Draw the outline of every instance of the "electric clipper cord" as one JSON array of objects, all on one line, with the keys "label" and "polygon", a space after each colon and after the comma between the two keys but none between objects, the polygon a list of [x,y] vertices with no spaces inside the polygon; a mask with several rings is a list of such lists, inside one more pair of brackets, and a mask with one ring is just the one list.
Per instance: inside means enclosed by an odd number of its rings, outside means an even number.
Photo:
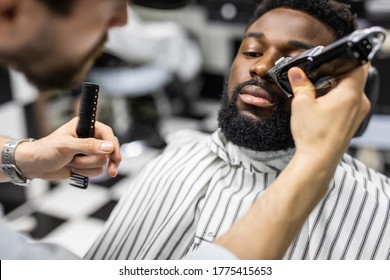
[{"label": "electric clipper cord", "polygon": [[[83,83],[81,90],[79,110],[79,121],[76,130],[76,132],[79,138],[85,138],[94,137],[96,116],[97,108],[97,103],[99,90],[99,86],[95,84],[91,83]],[[80,188],[84,189],[88,188],[89,178],[72,172],[70,178],[72,182],[70,185]],[[76,155],[79,156],[84,156],[82,155]]]}]

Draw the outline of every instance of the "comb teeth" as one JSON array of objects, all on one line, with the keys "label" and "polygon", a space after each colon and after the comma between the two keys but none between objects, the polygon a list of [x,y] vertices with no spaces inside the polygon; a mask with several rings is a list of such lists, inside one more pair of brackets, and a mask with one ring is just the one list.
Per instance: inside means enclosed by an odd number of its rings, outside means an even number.
[{"label": "comb teeth", "polygon": [[88,177],[77,174],[72,172],[71,175],[70,180],[74,182],[75,183],[70,183],[71,186],[77,187],[82,189],[86,189],[88,187],[89,179]]},{"label": "comb teeth", "polygon": [[[91,83],[83,83],[81,89],[80,103],[79,110],[79,121],[76,130],[76,132],[79,138],[83,138],[94,137],[95,121],[96,120],[97,102],[99,89],[98,85]],[[71,172],[70,180],[73,182],[69,185],[79,188],[86,189],[88,186],[89,181],[88,177],[84,176]],[[78,156],[84,156],[82,155],[75,155]]]}]

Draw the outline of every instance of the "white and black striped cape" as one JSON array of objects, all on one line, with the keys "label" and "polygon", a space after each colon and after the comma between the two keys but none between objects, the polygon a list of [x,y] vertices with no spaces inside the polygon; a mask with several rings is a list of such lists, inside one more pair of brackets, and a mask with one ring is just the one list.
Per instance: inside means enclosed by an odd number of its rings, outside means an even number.
[{"label": "white and black striped cape", "polygon": [[[86,259],[180,259],[203,242],[210,242],[227,230],[237,218],[241,216],[275,179],[291,158],[295,150],[263,153],[244,150],[227,142],[219,131],[209,135],[198,132],[183,131],[173,136],[171,142],[161,156],[149,163],[119,202],[108,220],[102,233],[85,256]],[[390,259],[390,179],[369,168],[348,155],[344,155],[330,184],[328,193],[312,212],[286,254],[285,259]]]}]

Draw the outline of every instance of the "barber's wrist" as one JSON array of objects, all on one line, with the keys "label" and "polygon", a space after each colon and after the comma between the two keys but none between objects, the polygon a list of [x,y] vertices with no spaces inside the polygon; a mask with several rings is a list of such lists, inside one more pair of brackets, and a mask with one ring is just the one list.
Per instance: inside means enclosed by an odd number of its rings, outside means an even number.
[{"label": "barber's wrist", "polygon": [[35,149],[33,147],[34,143],[32,138],[31,141],[25,141],[18,144],[15,150],[15,161],[16,165],[21,172],[26,178],[31,179],[37,178],[37,177],[34,171],[36,169],[40,167],[36,165],[36,159],[35,161],[36,154]]},{"label": "barber's wrist", "polygon": [[341,156],[335,156],[327,154],[321,152],[313,153],[309,153],[297,151],[292,159],[289,164],[290,168],[296,171],[305,170],[305,173],[300,172],[301,174],[299,180],[304,181],[311,182],[310,187],[314,184],[318,186],[327,189],[329,181],[330,181],[339,162]]},{"label": "barber's wrist", "polygon": [[[4,177],[8,179],[12,183],[18,185],[25,185],[29,183],[29,178],[21,171],[20,167],[16,162],[16,150],[22,143],[31,142],[35,139],[22,139],[18,140],[10,139],[3,142],[1,149],[1,163],[0,168],[3,174],[2,178]],[[22,158],[29,159],[28,154]]]},{"label": "barber's wrist", "polygon": [[312,145],[314,146],[305,145],[297,146],[295,154],[304,160],[313,162],[315,165],[315,167],[322,166],[329,166],[333,164],[337,164],[345,152],[346,148],[344,146],[336,145],[332,145],[328,143],[322,143],[322,145]]}]

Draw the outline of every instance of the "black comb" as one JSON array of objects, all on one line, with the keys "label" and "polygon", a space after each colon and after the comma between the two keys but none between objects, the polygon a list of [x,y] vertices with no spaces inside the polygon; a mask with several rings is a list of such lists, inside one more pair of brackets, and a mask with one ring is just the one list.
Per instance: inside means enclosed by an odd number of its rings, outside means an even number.
[{"label": "black comb", "polygon": [[[99,91],[99,87],[97,84],[89,83],[83,83],[81,89],[80,101],[79,110],[79,121],[76,130],[76,132],[79,138],[85,138],[94,137],[95,126],[97,106],[98,95]],[[70,185],[80,188],[84,189],[88,188],[89,178],[72,172],[70,178],[72,182]],[[81,154],[76,156],[82,156]]]}]

